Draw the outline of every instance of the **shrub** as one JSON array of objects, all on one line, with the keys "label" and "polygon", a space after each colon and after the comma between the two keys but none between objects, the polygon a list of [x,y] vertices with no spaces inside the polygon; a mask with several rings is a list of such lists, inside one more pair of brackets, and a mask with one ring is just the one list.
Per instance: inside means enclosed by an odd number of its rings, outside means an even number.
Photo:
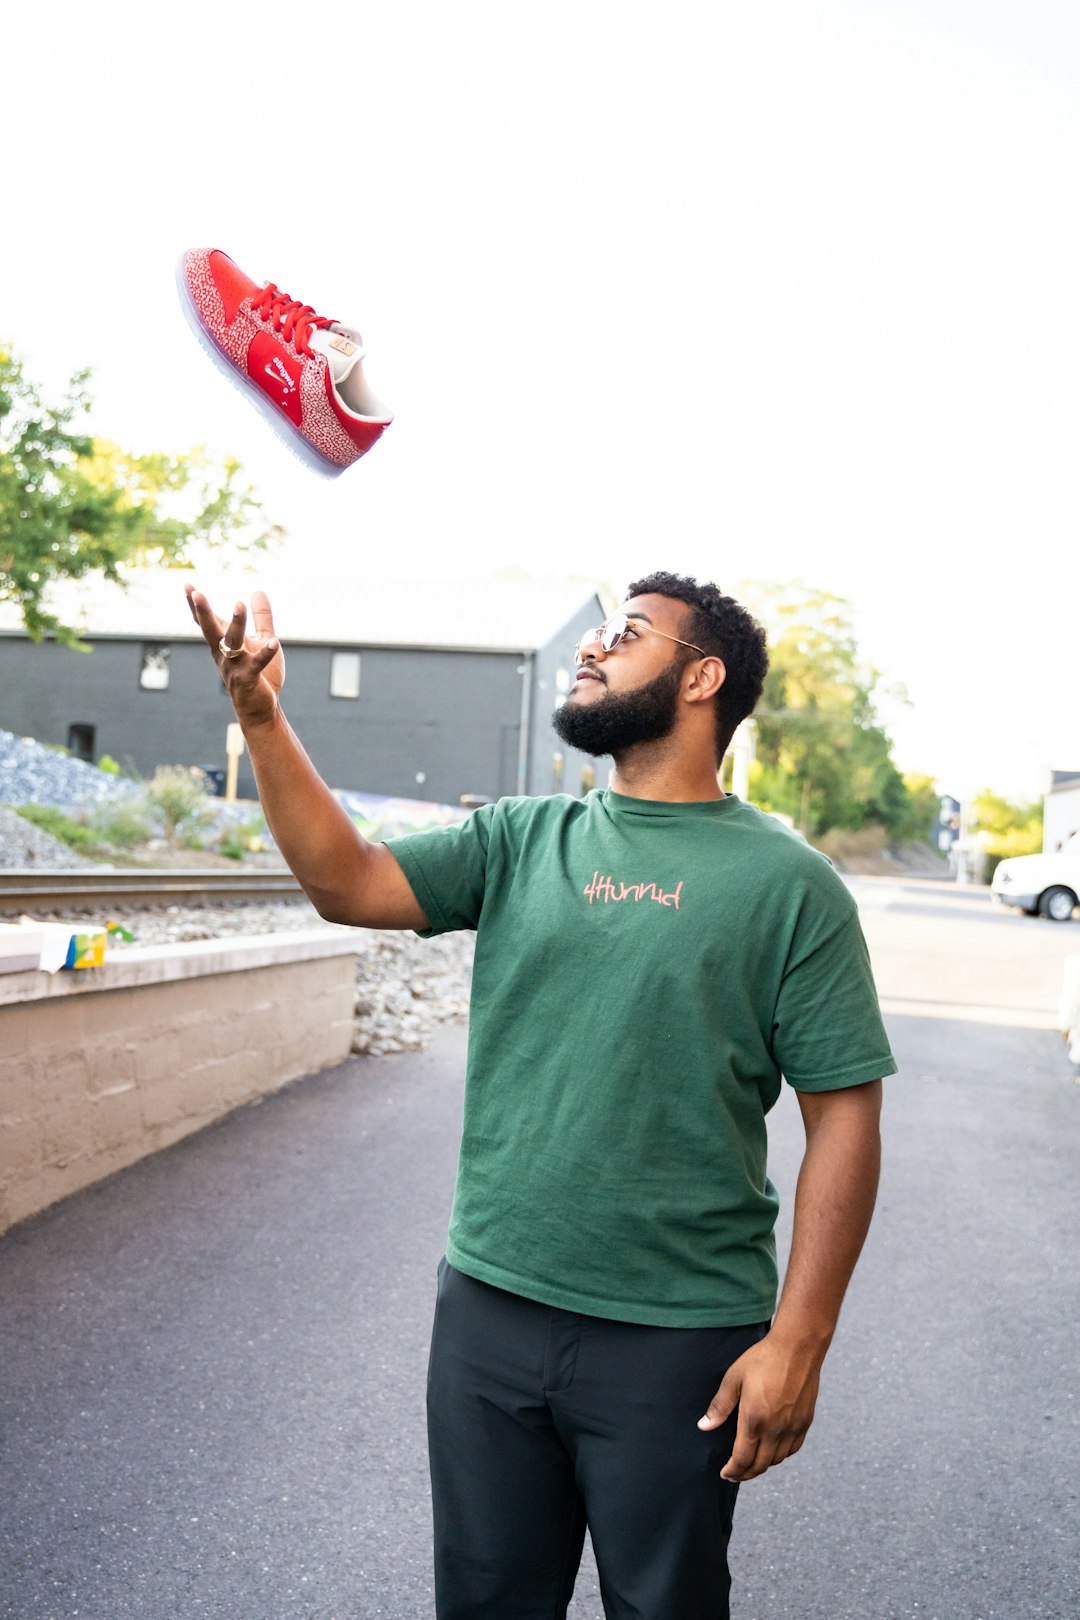
[{"label": "shrub", "polygon": [[146,797],[159,820],[166,839],[172,844],[183,843],[190,847],[198,847],[199,834],[213,818],[213,811],[207,803],[203,773],[196,768],[177,765],[159,767],[145,789]]},{"label": "shrub", "polygon": [[85,850],[94,847],[97,841],[94,833],[88,826],[75,820],[54,806],[31,803],[12,807],[21,817],[48,834],[76,850]]},{"label": "shrub", "polygon": [[121,768],[118,762],[110,755],[104,753],[97,763],[99,770],[113,776],[119,776],[121,773]]},{"label": "shrub", "polygon": [[154,830],[150,808],[144,800],[139,799],[101,806],[91,816],[90,826],[95,836],[104,843],[119,847],[130,847],[146,842],[153,834]]},{"label": "shrub", "polygon": [[261,815],[247,822],[225,827],[218,848],[220,853],[230,858],[240,860],[245,854],[263,852],[267,847],[265,838],[266,828],[265,820]]}]

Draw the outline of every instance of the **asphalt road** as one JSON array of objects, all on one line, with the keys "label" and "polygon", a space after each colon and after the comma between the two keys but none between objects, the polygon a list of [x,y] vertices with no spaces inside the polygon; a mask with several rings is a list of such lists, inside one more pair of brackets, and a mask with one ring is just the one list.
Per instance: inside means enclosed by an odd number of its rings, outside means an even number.
[{"label": "asphalt road", "polygon": [[[464,1037],[453,1031],[424,1056],[357,1061],[295,1086],[14,1230],[0,1245],[0,1618],[28,1620],[429,1620],[432,1610],[422,1402],[427,1332],[456,1152]],[[815,1430],[800,1456],[741,1491],[733,1550],[735,1620],[1075,1620],[1080,1610],[1077,1234],[1080,1230],[1080,1090],[1052,1024],[1063,953],[1080,950],[1080,924],[1060,926],[991,912],[985,895],[934,884],[855,883],[902,1074],[888,1083],[886,1161],[879,1212],[828,1362]],[[773,1113],[773,1176],[789,1195],[800,1155],[798,1109],[788,1095]],[[571,1613],[575,1620],[601,1620],[595,1570],[586,1562]]]}]

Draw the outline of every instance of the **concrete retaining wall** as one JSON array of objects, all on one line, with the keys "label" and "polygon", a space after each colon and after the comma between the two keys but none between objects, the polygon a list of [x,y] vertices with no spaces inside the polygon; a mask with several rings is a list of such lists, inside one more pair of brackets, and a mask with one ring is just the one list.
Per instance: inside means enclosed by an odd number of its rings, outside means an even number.
[{"label": "concrete retaining wall", "polygon": [[321,928],[295,933],[123,950],[98,969],[51,975],[41,972],[0,975],[0,1231],[298,1077],[342,1062],[350,1050],[353,1028],[355,959],[351,935],[337,929]]}]

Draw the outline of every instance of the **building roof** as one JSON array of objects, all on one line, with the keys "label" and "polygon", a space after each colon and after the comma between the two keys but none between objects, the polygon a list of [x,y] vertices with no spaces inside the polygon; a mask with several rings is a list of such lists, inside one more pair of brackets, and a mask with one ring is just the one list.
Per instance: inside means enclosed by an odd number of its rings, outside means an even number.
[{"label": "building roof", "polygon": [[[591,581],[417,579],[361,581],[327,577],[245,572],[230,573],[174,570],[134,570],[126,590],[96,577],[64,583],[52,593],[49,608],[88,638],[180,641],[199,637],[184,596],[185,583],[195,582],[222,617],[256,588],[265,588],[275,614],[275,629],[285,643],[529,652],[542,648],[588,605],[607,613],[602,587]],[[0,603],[0,634],[24,634],[16,607]]]}]

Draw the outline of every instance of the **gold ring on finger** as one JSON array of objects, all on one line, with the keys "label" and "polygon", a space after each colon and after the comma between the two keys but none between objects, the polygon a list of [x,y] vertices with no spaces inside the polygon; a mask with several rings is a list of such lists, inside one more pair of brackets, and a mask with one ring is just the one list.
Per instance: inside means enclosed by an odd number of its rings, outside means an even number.
[{"label": "gold ring on finger", "polygon": [[219,642],[219,649],[222,654],[231,659],[242,655],[245,650],[243,643],[238,647],[234,647],[228,644],[223,637]]}]

